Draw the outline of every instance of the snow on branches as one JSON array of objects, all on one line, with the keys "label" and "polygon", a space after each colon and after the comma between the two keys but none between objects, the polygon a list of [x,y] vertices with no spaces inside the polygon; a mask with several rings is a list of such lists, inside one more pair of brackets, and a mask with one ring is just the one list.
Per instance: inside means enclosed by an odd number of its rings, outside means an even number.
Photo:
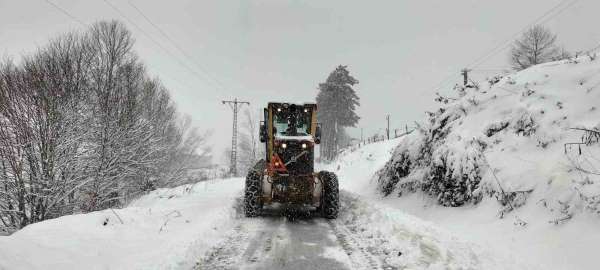
[{"label": "snow on branches", "polygon": [[42,220],[81,211],[91,211],[120,206],[144,192],[160,187],[181,183],[189,170],[198,164],[203,154],[197,150],[203,145],[203,136],[192,127],[189,120],[179,116],[166,88],[156,79],[150,79],[132,48],[134,39],[121,22],[97,22],[84,33],[72,33],[60,36],[34,54],[26,57],[17,65],[8,59],[0,63],[0,229],[11,231]]}]

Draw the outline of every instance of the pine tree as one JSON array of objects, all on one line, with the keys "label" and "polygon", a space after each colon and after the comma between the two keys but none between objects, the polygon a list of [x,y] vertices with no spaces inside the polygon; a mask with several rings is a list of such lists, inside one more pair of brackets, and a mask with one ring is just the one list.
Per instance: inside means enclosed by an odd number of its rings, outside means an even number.
[{"label": "pine tree", "polygon": [[353,127],[358,123],[359,117],[355,111],[359,103],[359,98],[352,87],[359,81],[350,75],[347,66],[340,65],[330,74],[324,83],[319,84],[319,92],[316,99],[319,111],[318,114],[318,119],[322,126],[322,132],[321,157],[326,160],[332,160],[337,155],[340,145],[342,136],[345,136],[345,127]]}]

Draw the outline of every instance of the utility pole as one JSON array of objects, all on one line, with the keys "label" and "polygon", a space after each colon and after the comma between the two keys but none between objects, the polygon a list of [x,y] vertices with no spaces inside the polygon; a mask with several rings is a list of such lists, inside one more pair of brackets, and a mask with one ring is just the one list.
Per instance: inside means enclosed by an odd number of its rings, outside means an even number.
[{"label": "utility pole", "polygon": [[237,134],[238,130],[237,125],[237,117],[240,107],[245,104],[249,105],[250,103],[246,101],[239,101],[236,97],[233,101],[229,100],[223,100],[222,103],[224,104],[228,104],[233,111],[233,124],[232,139],[231,156],[230,167],[230,172],[233,176],[237,176]]},{"label": "utility pole", "polygon": [[473,70],[465,68],[461,70],[461,74],[463,77],[463,85],[466,86],[468,82],[468,73]]},{"label": "utility pole", "polygon": [[[363,128],[361,128],[361,137],[360,141],[361,143],[364,142],[363,137]],[[359,144],[360,146],[360,143]]]},{"label": "utility pole", "polygon": [[387,130],[386,128],[387,138],[389,141],[390,137],[390,116],[389,113],[386,117],[387,123]]}]

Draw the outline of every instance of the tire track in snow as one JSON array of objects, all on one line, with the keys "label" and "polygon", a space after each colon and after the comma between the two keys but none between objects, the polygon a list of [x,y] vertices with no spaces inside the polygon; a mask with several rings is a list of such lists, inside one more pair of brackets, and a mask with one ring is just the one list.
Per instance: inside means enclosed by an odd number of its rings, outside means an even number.
[{"label": "tire track in snow", "polygon": [[194,269],[214,269],[225,270],[234,269],[232,267],[238,260],[242,243],[248,237],[243,224],[239,224],[233,229],[231,234],[223,241],[211,249],[205,257],[198,263]]},{"label": "tire track in snow", "polygon": [[231,270],[250,267],[254,264],[259,262],[273,249],[273,239],[280,230],[275,227],[282,227],[283,221],[278,226],[274,226],[270,220],[252,219],[245,222],[243,220],[231,231],[229,236],[210,250],[194,269],[208,269]]},{"label": "tire track in snow", "polygon": [[[227,238],[211,249],[197,265],[196,269],[220,269],[224,270],[243,269],[307,269],[348,269],[380,269],[391,270],[396,268],[386,263],[386,258],[390,255],[376,245],[388,240],[371,235],[361,235],[364,228],[352,223],[346,224],[340,220],[328,220],[308,215],[303,217],[287,218],[282,216],[285,212],[269,209],[260,218],[241,218],[234,220],[239,223],[231,232]],[[342,256],[334,255],[338,251]]]},{"label": "tire track in snow", "polygon": [[197,265],[194,269],[218,269],[222,270],[257,269],[348,269],[350,262],[349,258],[343,259],[330,257],[324,249],[331,248],[337,249],[340,254],[344,254],[343,250],[336,241],[335,235],[332,229],[325,220],[318,218],[295,219],[291,221],[284,217],[276,216],[271,213],[260,218],[252,219],[239,219],[240,224],[231,231],[228,237],[211,249]]},{"label": "tire track in snow", "polygon": [[374,256],[373,248],[364,246],[360,242],[357,238],[346,226],[338,224],[330,220],[328,223],[332,229],[340,245],[350,258],[355,269],[394,269],[383,266],[382,260]]},{"label": "tire track in snow", "polygon": [[280,228],[284,224],[280,223],[279,225],[275,224],[267,220],[261,220],[258,224],[254,223],[253,231],[257,231],[252,238],[248,240],[248,245],[241,259],[241,262],[248,263],[256,263],[260,262],[266,258],[271,251],[273,247],[273,239],[279,235]]}]

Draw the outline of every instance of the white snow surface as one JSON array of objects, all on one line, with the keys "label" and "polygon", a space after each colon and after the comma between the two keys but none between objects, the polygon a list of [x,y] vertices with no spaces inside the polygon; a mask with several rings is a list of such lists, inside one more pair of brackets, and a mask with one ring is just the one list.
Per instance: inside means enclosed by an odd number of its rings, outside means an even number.
[{"label": "white snow surface", "polygon": [[[594,173],[600,170],[600,143],[581,146],[581,154],[578,146],[565,147],[565,143],[580,142],[583,133],[570,128],[600,129],[600,61],[584,57],[539,65],[508,76],[491,87],[483,83],[479,91],[468,89],[458,101],[447,106],[445,113],[460,115],[451,124],[448,136],[433,148],[433,160],[445,155],[456,173],[472,171],[472,164],[464,160],[478,160],[482,154],[487,162],[478,164],[483,173],[480,187],[494,190],[499,193],[501,188],[506,192],[533,190],[525,200],[520,202],[515,210],[500,215],[500,210],[504,208],[495,198],[484,195],[482,201],[475,205],[471,203],[456,208],[440,206],[436,198],[418,191],[413,193],[403,190],[399,197],[400,184],[423,179],[423,172],[418,169],[399,181],[394,192],[385,198],[376,190],[377,180],[368,168],[380,168],[393,156],[400,160],[400,154],[407,150],[411,157],[418,156],[423,137],[418,131],[399,140],[370,145],[345,154],[326,167],[338,173],[344,189],[360,194],[367,200],[375,201],[429,221],[502,257],[526,266],[519,269],[598,269],[596,252],[600,237],[600,176],[579,171],[575,166]],[[529,135],[517,134],[519,121],[532,119],[534,130]],[[470,146],[473,141],[483,141],[487,146],[482,153]],[[506,123],[507,127],[488,137],[485,131],[492,127],[499,127]]]},{"label": "white snow surface", "polygon": [[83,214],[66,216],[30,225],[10,236],[0,237],[0,270],[33,269],[191,269],[199,257],[232,228],[231,220],[235,217],[234,200],[239,197],[240,190],[243,185],[243,178],[213,180],[192,185],[186,185],[171,189],[161,189],[144,196],[128,207],[121,209],[107,210]]},{"label": "white snow surface", "polygon": [[[273,254],[260,255],[261,260],[277,259],[264,265],[278,264],[281,260],[312,259],[301,254],[290,255],[294,251],[310,249],[310,245],[321,245],[311,240],[293,244],[285,241],[285,237],[302,237],[295,229],[310,230],[310,226],[316,227],[310,236],[325,239],[338,245],[325,247],[321,257],[334,259],[345,269],[370,269],[374,266],[401,269],[524,269],[514,262],[505,261],[480,247],[431,223],[384,204],[377,197],[368,181],[390,156],[390,152],[397,140],[368,146],[347,155],[338,163],[341,188],[341,210],[339,218],[330,222],[316,216],[314,221],[285,222],[273,217],[250,219],[240,216],[240,200],[244,182],[241,178],[216,180],[155,191],[141,198],[125,208],[68,216],[33,224],[10,236],[0,237],[0,269],[191,269],[204,258],[214,256],[226,256],[218,250],[238,250],[233,258],[240,258],[256,245],[261,245],[261,235],[272,228],[278,236],[273,239]],[[248,261],[240,259],[241,263],[232,262],[234,269],[256,269]],[[241,239],[254,239],[250,241],[237,243],[238,247],[224,247],[242,231]],[[262,223],[269,227],[259,229]]]},{"label": "white snow surface", "polygon": [[[479,91],[468,89],[459,100],[445,107],[442,116],[449,116],[450,133],[437,145],[433,145],[433,162],[438,164],[443,157],[457,178],[473,172],[475,162],[482,171],[481,191],[489,190],[510,192],[533,191],[526,201],[543,204],[553,215],[555,220],[570,217],[582,212],[600,214],[600,175],[585,174],[575,169],[575,165],[592,172],[599,173],[600,143],[581,147],[581,155],[578,145],[565,147],[565,143],[581,143],[583,133],[572,128],[600,129],[600,61],[585,57],[542,64],[505,77],[491,87],[483,82]],[[421,132],[410,133],[395,154],[405,151],[412,157],[419,156],[420,147],[425,140]],[[423,178],[422,171],[415,170],[399,182],[404,183]],[[485,133],[491,128],[501,129],[490,136]],[[483,152],[477,147],[475,142],[485,143],[485,148]],[[519,131],[524,125],[532,124],[524,129],[528,136]]]},{"label": "white snow surface", "polygon": [[[600,242],[600,223],[597,216],[586,214],[580,214],[568,222],[558,225],[547,222],[552,218],[545,208],[534,202],[526,205],[501,219],[497,214],[500,204],[493,200],[484,200],[481,204],[458,207],[446,207],[438,205],[435,199],[420,193],[407,194],[401,197],[393,196],[383,197],[376,189],[375,171],[383,166],[391,156],[395,145],[402,143],[402,139],[368,145],[342,155],[332,164],[324,165],[323,169],[333,170],[341,180],[340,185],[346,190],[362,197],[361,201],[367,201],[371,204],[384,205],[378,209],[395,209],[389,212],[417,218],[427,221],[433,228],[442,228],[450,234],[474,244],[470,248],[491,253],[502,266],[489,266],[475,269],[491,269],[503,267],[510,269],[543,269],[547,270],[590,269],[597,269],[597,247]],[[519,221],[528,222],[525,226],[519,225]],[[485,258],[485,254],[478,257]]]}]

